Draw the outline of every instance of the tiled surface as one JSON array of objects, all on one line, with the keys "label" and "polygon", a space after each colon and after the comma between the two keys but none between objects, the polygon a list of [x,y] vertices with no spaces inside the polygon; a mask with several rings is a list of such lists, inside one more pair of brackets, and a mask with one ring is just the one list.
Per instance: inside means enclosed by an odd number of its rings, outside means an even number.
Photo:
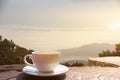
[{"label": "tiled surface", "polygon": [[[66,73],[66,77],[65,80],[120,80],[120,68],[106,67],[70,67],[70,70]],[[4,72],[0,72],[0,80],[5,80],[9,78],[17,76],[17,75],[21,73],[22,72],[12,71],[8,71]],[[12,79],[9,80],[17,80],[14,78]]]}]

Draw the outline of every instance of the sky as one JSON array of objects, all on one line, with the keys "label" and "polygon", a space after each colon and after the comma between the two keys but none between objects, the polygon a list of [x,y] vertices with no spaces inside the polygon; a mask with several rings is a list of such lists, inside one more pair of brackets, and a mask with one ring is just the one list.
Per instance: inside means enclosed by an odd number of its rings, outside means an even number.
[{"label": "sky", "polygon": [[17,44],[21,46],[25,47],[29,49],[40,50],[54,50],[70,48],[75,47],[79,47],[85,44],[96,43],[106,43],[115,44],[120,42],[120,36],[119,38],[120,32],[120,4],[119,0],[1,0],[0,3],[0,35],[1,35],[5,38],[12,40]]}]

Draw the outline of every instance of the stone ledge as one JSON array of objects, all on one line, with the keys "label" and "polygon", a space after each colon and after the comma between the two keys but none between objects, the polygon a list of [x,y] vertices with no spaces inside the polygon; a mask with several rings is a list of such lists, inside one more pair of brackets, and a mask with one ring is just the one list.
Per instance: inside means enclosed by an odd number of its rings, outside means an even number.
[{"label": "stone ledge", "polygon": [[96,58],[89,58],[88,61],[88,65],[91,66],[95,66],[108,67],[120,67],[120,57],[98,57]]},{"label": "stone ledge", "polygon": [[16,70],[17,71],[21,71],[25,65],[26,64],[17,64],[13,65],[0,65],[0,72],[3,71],[11,71]]}]

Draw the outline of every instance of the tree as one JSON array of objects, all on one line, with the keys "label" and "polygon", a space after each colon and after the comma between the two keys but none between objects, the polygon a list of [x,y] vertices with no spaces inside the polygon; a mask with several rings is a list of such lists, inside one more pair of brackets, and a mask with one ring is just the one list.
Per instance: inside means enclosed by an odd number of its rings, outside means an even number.
[{"label": "tree", "polygon": [[2,36],[0,36],[0,65],[9,64],[23,64],[23,58],[26,54],[30,54],[33,50],[29,50],[25,48],[21,47],[20,46],[15,44],[12,40],[9,40],[5,38],[6,39],[2,39]]},{"label": "tree", "polygon": [[105,56],[112,56],[112,54],[110,50],[105,50],[107,51],[101,51],[103,52],[98,55],[101,57],[104,55]]},{"label": "tree", "polygon": [[112,56],[120,56],[120,42],[119,44],[115,44],[116,48],[115,46],[115,51],[109,51],[111,50],[102,51],[100,54],[99,52],[99,57]]},{"label": "tree", "polygon": [[116,48],[115,49],[117,53],[120,53],[120,44],[116,44]]},{"label": "tree", "polygon": [[2,40],[2,36],[0,36],[0,43]]}]

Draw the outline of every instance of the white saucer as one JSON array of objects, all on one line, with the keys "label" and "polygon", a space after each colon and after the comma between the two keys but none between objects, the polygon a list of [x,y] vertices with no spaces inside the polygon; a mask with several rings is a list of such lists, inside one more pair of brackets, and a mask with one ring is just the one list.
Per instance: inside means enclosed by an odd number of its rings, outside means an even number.
[{"label": "white saucer", "polygon": [[30,75],[37,76],[54,76],[59,75],[65,73],[69,70],[69,68],[63,65],[61,65],[59,64],[55,69],[54,71],[49,73],[45,73],[39,72],[36,68],[31,66],[27,66],[23,68],[23,72]]}]

